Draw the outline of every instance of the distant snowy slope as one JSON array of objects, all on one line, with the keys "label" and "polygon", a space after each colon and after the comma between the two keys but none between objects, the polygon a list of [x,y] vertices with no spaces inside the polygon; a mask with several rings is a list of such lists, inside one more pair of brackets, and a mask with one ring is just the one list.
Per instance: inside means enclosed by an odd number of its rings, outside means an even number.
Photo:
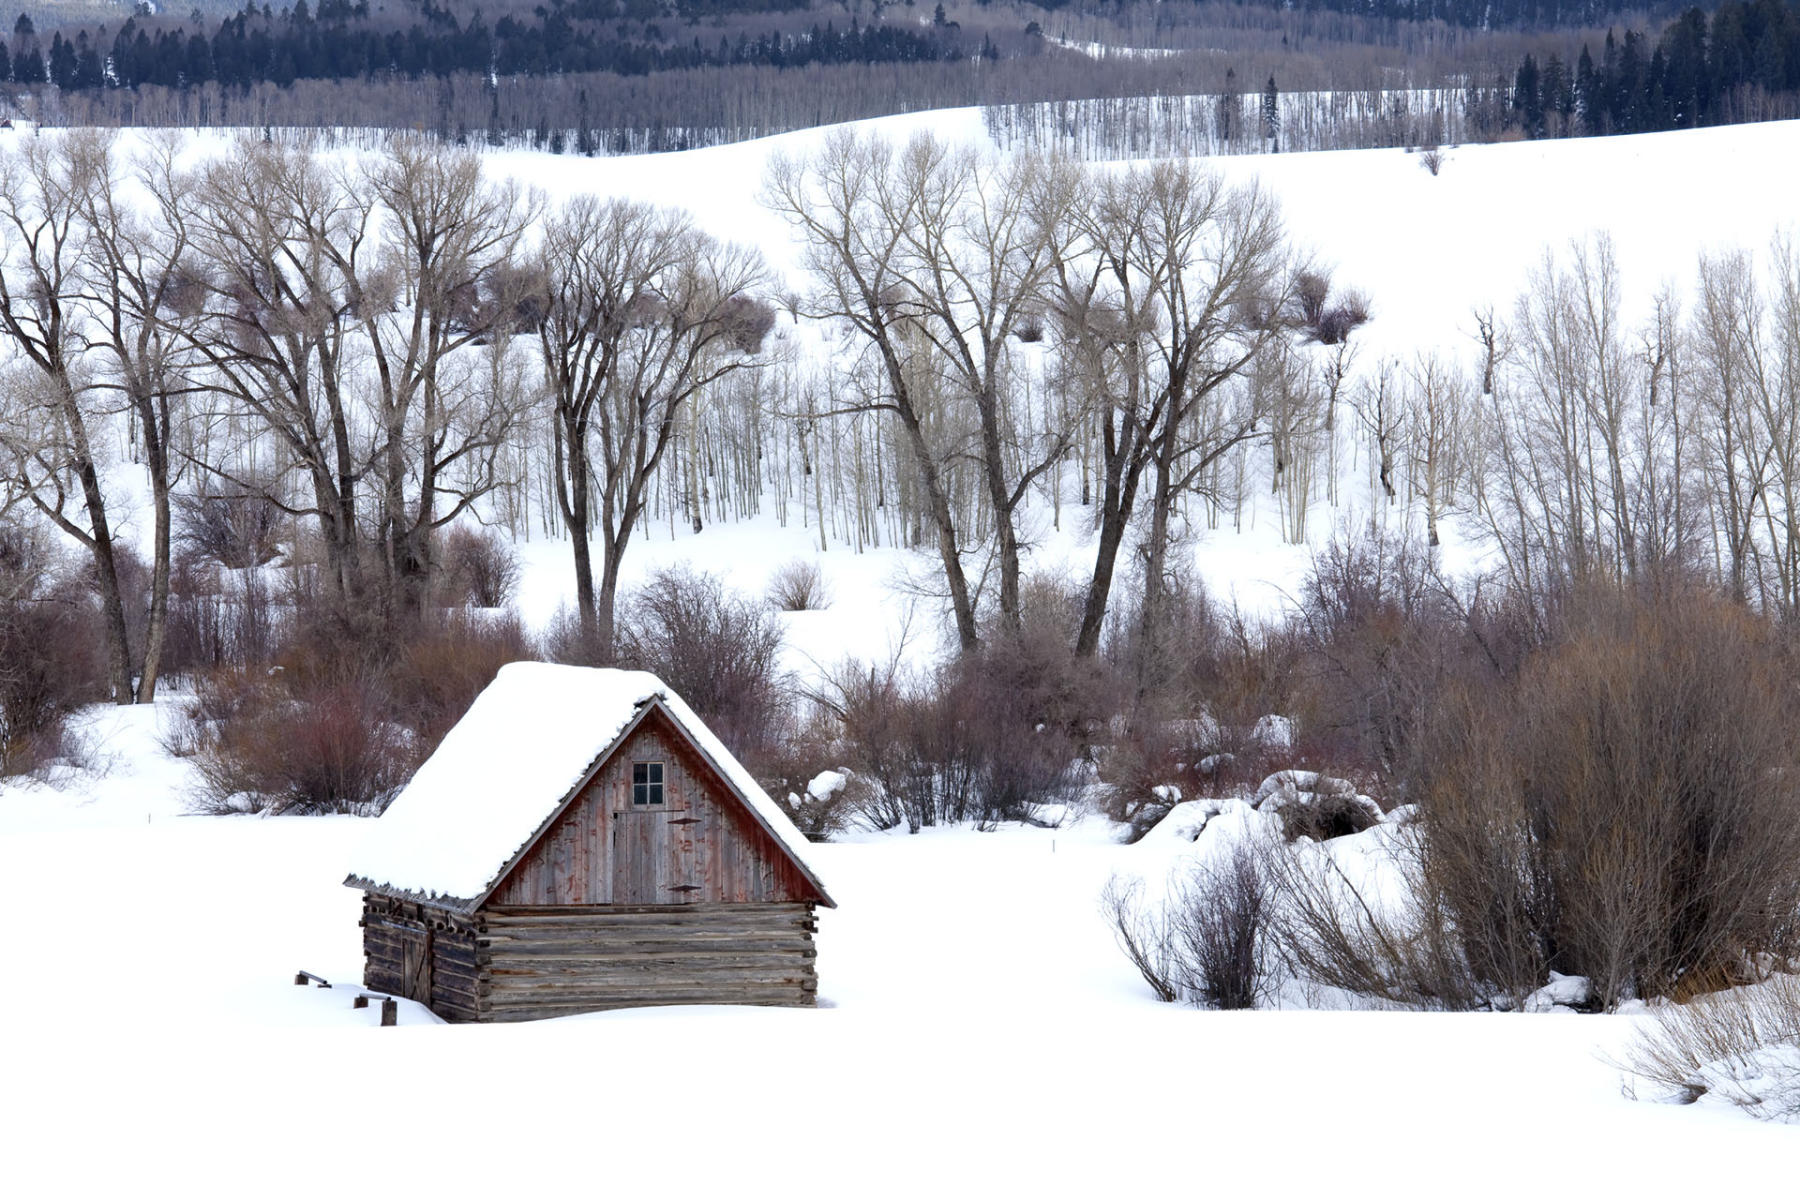
[{"label": "distant snowy slope", "polygon": [[[1418,349],[1469,351],[1470,310],[1490,303],[1504,313],[1545,253],[1602,230],[1612,233],[1625,274],[1627,313],[1642,313],[1662,282],[1691,283],[1698,253],[1733,248],[1761,249],[1776,230],[1794,225],[1800,184],[1800,122],[1792,121],[1623,137],[1462,146],[1449,149],[1441,175],[1433,178],[1414,155],[1398,149],[1222,157],[1217,166],[1231,180],[1260,182],[1280,197],[1292,235],[1343,283],[1369,293],[1376,318],[1359,336],[1371,351],[1408,356]],[[495,168],[554,193],[586,190],[687,207],[712,233],[759,245],[778,269],[798,268],[787,230],[757,199],[768,160],[776,154],[803,155],[821,144],[830,130],[809,130],[751,142],[666,155],[587,160],[513,151],[495,155]],[[845,127],[903,140],[921,131],[992,149],[977,108],[962,108],[876,119]]]}]

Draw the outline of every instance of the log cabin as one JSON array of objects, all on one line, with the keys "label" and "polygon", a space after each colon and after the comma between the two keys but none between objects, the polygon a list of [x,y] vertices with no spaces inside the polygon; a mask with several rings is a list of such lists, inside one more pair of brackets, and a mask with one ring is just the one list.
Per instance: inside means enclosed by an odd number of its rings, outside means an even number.
[{"label": "log cabin", "polygon": [[520,1021],[623,1007],[681,1004],[813,1005],[816,997],[816,909],[835,906],[808,857],[804,835],[678,696],[650,673],[515,662],[503,668],[384,812],[356,854],[346,884],[364,892],[362,922],[367,988],[417,1000],[449,1022]]}]

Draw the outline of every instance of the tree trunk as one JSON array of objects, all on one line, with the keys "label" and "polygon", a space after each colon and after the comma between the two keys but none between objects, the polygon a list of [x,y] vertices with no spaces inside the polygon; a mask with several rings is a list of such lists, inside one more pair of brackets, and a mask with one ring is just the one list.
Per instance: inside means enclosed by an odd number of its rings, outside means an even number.
[{"label": "tree trunk", "polygon": [[153,555],[151,593],[136,694],[137,703],[152,703],[155,697],[167,627],[171,557],[170,536],[171,532],[170,489],[166,439],[167,423],[147,419],[143,423],[147,465],[151,481],[153,505]]},{"label": "tree trunk", "polygon": [[83,443],[83,457],[78,470],[92,531],[91,551],[95,562],[96,583],[100,591],[104,621],[109,633],[108,673],[115,704],[128,705],[134,701],[128,631],[118,577],[114,544],[96,471],[91,460],[86,457]]}]

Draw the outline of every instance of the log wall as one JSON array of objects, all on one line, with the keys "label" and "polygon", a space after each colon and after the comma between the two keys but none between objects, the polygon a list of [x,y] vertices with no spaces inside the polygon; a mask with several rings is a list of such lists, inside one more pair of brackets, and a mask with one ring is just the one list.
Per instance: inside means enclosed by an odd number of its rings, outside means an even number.
[{"label": "log wall", "polygon": [[736,1004],[812,1006],[816,995],[815,915],[811,903],[787,904],[583,907],[493,906],[480,914],[474,942],[480,975],[487,985],[481,1019],[496,1021],[530,1020],[613,1008],[681,1004]]},{"label": "log wall", "polygon": [[[639,905],[808,902],[819,899],[803,874],[670,723],[655,713],[611,757],[555,824],[508,874],[489,899],[495,905]],[[663,761],[666,803],[658,809],[632,806],[632,764],[641,761]]]},{"label": "log wall", "polygon": [[432,908],[365,892],[363,926],[365,958],[364,985],[367,989],[417,1000],[448,1021],[473,1021],[481,1019],[486,989],[477,960],[475,923]]}]

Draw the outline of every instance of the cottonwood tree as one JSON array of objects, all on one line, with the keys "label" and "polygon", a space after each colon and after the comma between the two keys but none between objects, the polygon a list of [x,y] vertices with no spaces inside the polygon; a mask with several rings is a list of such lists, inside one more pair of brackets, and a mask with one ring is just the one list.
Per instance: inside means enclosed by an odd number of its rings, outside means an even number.
[{"label": "cottonwood tree", "polygon": [[1015,635],[1021,628],[1019,510],[1036,481],[1067,452],[1071,432],[1065,421],[1036,421],[1019,395],[1010,341],[1036,316],[1052,262],[1059,191],[1039,184],[1043,169],[1035,159],[1015,158],[1002,165],[922,136],[909,144],[898,158],[894,192],[906,206],[881,215],[902,229],[896,289],[889,303],[930,346],[934,363],[944,373],[952,404],[969,407],[978,442],[974,451],[995,533],[1001,629]]},{"label": "cottonwood tree", "polygon": [[[1700,262],[1698,293],[1687,340],[1696,358],[1693,392],[1698,465],[1724,562],[1722,569],[1734,598],[1759,601],[1787,618],[1799,611],[1800,545],[1796,545],[1800,506],[1800,350],[1792,339],[1800,333],[1800,266],[1790,243],[1778,237],[1762,268],[1745,252],[1704,256]],[[1758,279],[1766,273],[1767,289]]]},{"label": "cottonwood tree", "polygon": [[[755,350],[760,309],[752,300],[766,280],[761,257],[747,248],[721,243],[698,230],[686,214],[632,202],[579,197],[551,216],[545,229],[539,267],[545,282],[545,308],[537,329],[553,420],[557,504],[572,538],[583,651],[605,662],[613,656],[617,585],[624,553],[643,516],[653,475],[672,442],[682,410],[702,391],[745,364]],[[600,577],[596,587],[589,538],[596,524],[603,544]]]},{"label": "cottonwood tree", "polygon": [[487,182],[478,156],[412,137],[397,139],[367,172],[364,199],[381,233],[379,256],[358,257],[325,243],[347,288],[347,315],[360,336],[372,385],[379,540],[389,580],[402,603],[417,608],[432,571],[432,532],[460,516],[497,485],[496,461],[519,419],[521,394],[507,385],[510,338],[540,312],[541,283],[533,273],[513,267],[525,231],[540,214],[514,184]]},{"label": "cottonwood tree", "polygon": [[1166,563],[1178,506],[1226,453],[1264,434],[1262,396],[1241,384],[1244,368],[1285,331],[1280,316],[1295,274],[1274,199],[1262,191],[1228,187],[1217,175],[1186,159],[1123,172],[1086,174],[1060,212],[1064,225],[1053,264],[1062,349],[1090,391],[1101,446],[1097,549],[1076,643],[1077,654],[1091,657],[1098,649],[1120,549],[1139,507],[1140,491],[1148,481],[1149,527],[1145,537],[1144,632],[1153,643],[1166,593]]},{"label": "cottonwood tree", "polygon": [[97,251],[86,212],[99,175],[109,168],[104,139],[86,136],[26,140],[0,156],[0,333],[15,359],[0,380],[0,471],[7,489],[22,498],[88,551],[108,637],[108,679],[114,701],[126,705],[136,699],[133,676],[143,663],[133,660],[121,581],[120,554],[105,485],[103,451],[110,402],[92,385],[90,369],[80,358],[90,266]]},{"label": "cottonwood tree", "polygon": [[[149,140],[129,179],[122,177],[116,146],[103,139],[72,139],[70,152],[93,156],[90,185],[82,197],[82,215],[89,233],[89,249],[82,266],[88,318],[82,326],[83,353],[96,364],[92,386],[106,408],[124,411],[148,481],[152,522],[152,553],[149,602],[137,667],[136,700],[146,704],[154,698],[168,624],[171,560],[172,488],[183,472],[188,401],[205,385],[195,378],[191,337],[205,296],[188,271],[191,243],[186,216],[187,178],[176,165],[180,142],[167,137]],[[148,207],[126,190],[132,187],[151,198]]]},{"label": "cottonwood tree", "polygon": [[905,169],[902,153],[885,141],[838,131],[808,160],[778,156],[770,162],[764,202],[796,228],[802,240],[804,261],[818,285],[803,306],[812,318],[844,322],[873,362],[866,373],[871,389],[866,399],[840,406],[835,413],[872,412],[891,414],[900,425],[912,454],[922,510],[930,523],[960,647],[966,652],[979,644],[974,595],[964,563],[948,473],[961,446],[936,436],[931,367],[919,328],[919,301],[906,267],[912,235],[907,222],[917,210],[917,197],[907,190],[925,183],[926,175]]},{"label": "cottonwood tree", "polygon": [[[372,467],[374,434],[359,407],[349,369],[361,266],[373,254],[370,206],[306,148],[242,141],[200,170],[189,190],[188,226],[197,257],[194,278],[205,287],[204,318],[189,339],[208,375],[210,420],[237,427],[251,440],[238,454],[262,454],[262,465],[212,458],[205,467],[252,494],[264,495],[291,515],[316,519],[325,552],[329,591],[343,605],[370,592],[360,537],[359,488]],[[304,477],[308,496],[300,500],[262,487],[261,477],[283,477],[292,472]]]}]

